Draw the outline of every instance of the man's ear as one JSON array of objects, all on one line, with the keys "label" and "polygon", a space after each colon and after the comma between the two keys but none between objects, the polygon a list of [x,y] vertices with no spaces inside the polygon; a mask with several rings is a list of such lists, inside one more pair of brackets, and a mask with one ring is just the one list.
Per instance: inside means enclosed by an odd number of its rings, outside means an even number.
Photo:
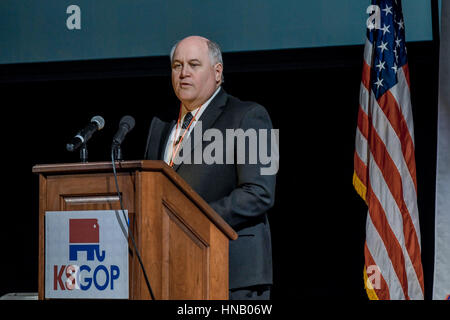
[{"label": "man's ear", "polygon": [[215,77],[216,83],[220,83],[222,79],[223,65],[221,63],[217,63],[214,67],[215,71]]}]

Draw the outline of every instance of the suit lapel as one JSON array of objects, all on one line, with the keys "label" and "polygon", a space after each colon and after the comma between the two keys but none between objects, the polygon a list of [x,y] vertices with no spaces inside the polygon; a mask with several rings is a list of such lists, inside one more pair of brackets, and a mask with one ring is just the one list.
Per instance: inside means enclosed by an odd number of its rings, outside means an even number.
[{"label": "suit lapel", "polygon": [[184,154],[183,155],[181,161],[177,161],[178,164],[174,164],[173,168],[176,172],[184,162],[183,160],[190,156],[193,151],[196,147],[201,147],[201,143],[203,142],[203,134],[207,129],[212,128],[214,124],[219,117],[223,110],[226,104],[228,96],[222,87],[220,90],[208,106],[199,119],[199,123],[201,121],[202,127],[201,137],[194,139],[195,133],[194,133],[198,123],[196,125],[186,141],[186,142],[182,144],[187,146],[183,150]]}]

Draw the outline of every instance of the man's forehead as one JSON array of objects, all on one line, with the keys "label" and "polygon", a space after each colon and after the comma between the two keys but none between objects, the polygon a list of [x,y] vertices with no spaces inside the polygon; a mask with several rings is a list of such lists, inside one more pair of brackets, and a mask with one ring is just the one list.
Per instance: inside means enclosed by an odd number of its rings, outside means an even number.
[{"label": "man's forehead", "polygon": [[207,43],[205,38],[197,37],[191,37],[181,41],[177,46],[174,55],[174,60],[182,58],[188,60],[196,59],[200,59],[208,57],[208,48]]}]

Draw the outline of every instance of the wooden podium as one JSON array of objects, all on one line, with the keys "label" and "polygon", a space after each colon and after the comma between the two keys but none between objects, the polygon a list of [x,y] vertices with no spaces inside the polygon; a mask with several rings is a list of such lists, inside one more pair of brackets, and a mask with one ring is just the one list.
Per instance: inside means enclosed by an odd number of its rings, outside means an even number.
[{"label": "wooden podium", "polygon": [[[129,211],[130,230],[133,234],[156,299],[228,299],[228,260],[229,240],[237,240],[237,234],[180,176],[162,161],[143,161],[116,162],[119,188],[122,195],[124,209]],[[120,204],[116,189],[111,162],[94,162],[92,163],[80,163],[37,165],[33,167],[33,172],[39,174],[39,266],[38,287],[39,299],[44,299],[45,269],[45,211],[98,210],[120,210]],[[130,245],[129,270],[129,299],[150,299],[150,295],[134,249]]]}]

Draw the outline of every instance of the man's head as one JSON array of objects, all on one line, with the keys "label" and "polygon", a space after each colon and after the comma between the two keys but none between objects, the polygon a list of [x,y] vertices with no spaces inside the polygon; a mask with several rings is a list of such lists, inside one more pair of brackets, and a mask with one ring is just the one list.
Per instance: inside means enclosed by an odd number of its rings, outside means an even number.
[{"label": "man's head", "polygon": [[222,81],[223,64],[220,49],[217,44],[205,38],[198,36],[190,36],[180,41],[174,45],[170,54],[172,69],[172,84],[176,95],[183,104],[189,111],[199,107],[211,97],[211,96],[220,85]]}]

